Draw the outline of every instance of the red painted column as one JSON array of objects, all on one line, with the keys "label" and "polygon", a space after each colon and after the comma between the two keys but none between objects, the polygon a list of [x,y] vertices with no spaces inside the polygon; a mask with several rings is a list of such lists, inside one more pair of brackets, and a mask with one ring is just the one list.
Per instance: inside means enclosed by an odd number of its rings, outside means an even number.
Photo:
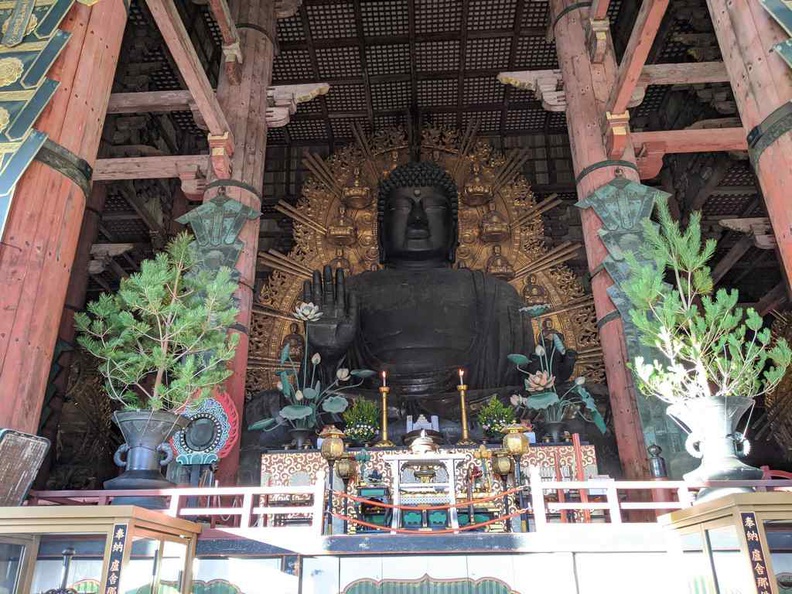
[{"label": "red painted column", "polygon": [[[223,71],[218,88],[218,99],[229,123],[235,143],[231,166],[232,178],[246,185],[249,189],[231,186],[225,187],[228,196],[260,212],[260,198],[263,187],[264,163],[267,135],[266,113],[267,103],[267,90],[270,85],[274,52],[272,41],[275,37],[275,0],[238,0],[230,5],[235,23],[253,25],[240,28],[239,33],[243,59],[240,70],[241,82],[236,85],[231,83]],[[231,364],[233,375],[227,380],[226,387],[236,406],[241,420],[244,409],[249,336],[253,299],[260,220],[247,220],[239,237],[244,246],[236,266],[240,274],[240,285],[236,294],[240,309],[237,326],[240,338],[235,357]],[[217,477],[222,486],[236,484],[236,475],[239,465],[239,444],[220,463]],[[217,187],[207,191],[204,200],[212,199],[217,194]]]},{"label": "red painted column", "polygon": [[[710,13],[746,135],[779,107],[792,100],[792,70],[771,47],[790,38],[757,1],[707,0]],[[787,282],[787,289],[792,293],[792,204],[789,199],[792,192],[792,131],[788,131],[767,147],[754,165],[777,243],[777,248]]]},{"label": "red painted column", "polygon": [[[0,426],[36,433],[38,422],[87,197],[79,187],[60,173],[35,161],[18,183],[0,249],[0,412]],[[75,4],[60,27],[72,33],[72,37],[48,76],[61,82],[55,96],[34,127],[48,134],[50,139],[71,151],[92,165],[95,161],[127,16],[123,0],[102,0],[93,7]]]},{"label": "red painted column", "polygon": [[[74,319],[75,313],[83,310],[85,304],[89,278],[88,266],[91,258],[91,249],[98,236],[101,216],[107,194],[105,183],[95,183],[89,196],[84,214],[78,243],[61,316],[57,340],[76,347]],[[58,362],[62,369],[54,381],[55,391],[49,403],[50,413],[47,419],[42,419],[42,425],[39,434],[49,439],[52,444],[56,442],[59,424],[69,378],[69,369],[72,359],[72,351],[63,351]],[[37,484],[43,489],[49,472],[55,449],[51,447],[37,479]]]},{"label": "red painted column", "polygon": [[[556,23],[554,28],[557,53],[562,74],[567,105],[566,114],[575,175],[579,177],[586,168],[609,159],[600,125],[604,118],[606,101],[615,80],[617,70],[612,46],[607,50],[603,64],[592,64],[587,51],[585,25],[588,18],[589,9],[572,0],[551,0],[551,16]],[[625,476],[629,479],[644,479],[649,477],[646,449],[636,398],[637,393],[627,366],[628,358],[622,322],[618,317],[602,325],[599,334],[602,348],[620,459]],[[608,252],[597,234],[603,223],[591,208],[581,210],[582,226],[597,318],[601,320],[616,309],[606,291],[614,283],[607,272],[599,267]],[[577,187],[578,199],[582,200],[615,177],[616,165],[596,169],[578,180]],[[633,147],[628,139],[627,149],[621,159],[635,164]],[[623,166],[624,177],[639,182],[638,171]],[[563,12],[567,8],[576,4],[576,8]]]}]

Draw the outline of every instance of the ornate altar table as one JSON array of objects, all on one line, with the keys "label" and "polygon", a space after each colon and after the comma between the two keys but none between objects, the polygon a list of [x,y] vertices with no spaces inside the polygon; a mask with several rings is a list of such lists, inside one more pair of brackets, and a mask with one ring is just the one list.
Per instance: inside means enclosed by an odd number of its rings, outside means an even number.
[{"label": "ornate altar table", "polygon": [[[316,472],[327,469],[327,463],[321,456],[318,450],[274,450],[261,455],[261,482],[262,486],[273,485],[308,484],[316,480]],[[542,474],[548,478],[555,477],[556,461],[562,478],[573,478],[575,474],[575,449],[571,444],[534,444],[521,460],[521,469],[525,477],[529,476],[531,466],[539,466]],[[384,456],[408,452],[407,448],[381,449],[367,449],[371,459],[367,464],[367,470],[377,470],[383,477],[383,482],[392,483],[391,469]],[[466,469],[475,461],[474,454],[477,450],[477,446],[465,447],[440,447],[440,452],[446,454],[460,454],[464,456],[456,466],[456,485],[463,485]],[[580,450],[585,480],[598,474],[595,450],[593,445],[580,445]],[[500,448],[500,444],[486,446],[491,452]],[[338,487],[343,488],[340,481],[336,478]],[[353,448],[348,451],[353,453],[360,450]]]}]

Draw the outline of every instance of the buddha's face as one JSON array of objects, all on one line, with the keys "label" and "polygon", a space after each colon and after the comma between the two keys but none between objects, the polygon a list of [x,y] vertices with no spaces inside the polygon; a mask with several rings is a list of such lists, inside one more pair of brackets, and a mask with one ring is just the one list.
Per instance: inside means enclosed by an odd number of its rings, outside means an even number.
[{"label": "buddha's face", "polygon": [[447,260],[453,239],[452,214],[451,205],[445,195],[433,187],[397,188],[391,193],[385,206],[381,232],[383,234],[382,241],[388,260]]}]

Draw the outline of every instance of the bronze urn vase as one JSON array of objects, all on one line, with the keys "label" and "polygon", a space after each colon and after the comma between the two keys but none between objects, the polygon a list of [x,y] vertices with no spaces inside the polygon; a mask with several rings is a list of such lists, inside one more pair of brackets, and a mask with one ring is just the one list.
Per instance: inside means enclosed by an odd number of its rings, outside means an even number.
[{"label": "bronze urn vase", "polygon": [[[753,404],[753,399],[739,396],[710,396],[684,400],[668,407],[667,414],[680,423],[688,434],[685,446],[690,455],[701,460],[699,467],[684,475],[685,480],[692,482],[723,480],[759,480],[763,472],[740,461],[738,456],[746,456],[749,452],[750,443],[736,429],[738,422]],[[705,489],[699,492],[697,501],[704,501],[737,492],[749,492],[753,489],[746,487]]]},{"label": "bronze urn vase", "polygon": [[[114,421],[120,429],[125,441],[114,454],[114,461],[117,466],[125,469],[122,475],[104,482],[104,488],[110,490],[167,489],[176,485],[164,477],[161,470],[173,459],[173,452],[167,441],[177,431],[186,427],[189,421],[186,417],[165,411],[147,411],[127,411],[114,413]],[[162,498],[140,497],[118,497],[113,500],[113,504],[134,505],[155,509],[165,507]]]}]

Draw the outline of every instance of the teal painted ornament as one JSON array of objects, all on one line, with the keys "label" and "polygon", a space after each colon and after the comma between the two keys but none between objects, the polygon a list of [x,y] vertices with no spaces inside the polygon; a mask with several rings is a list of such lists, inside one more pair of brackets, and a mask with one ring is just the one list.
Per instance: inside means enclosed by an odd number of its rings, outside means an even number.
[{"label": "teal painted ornament", "polygon": [[[580,209],[592,208],[603,223],[599,235],[608,252],[601,265],[615,283],[606,290],[616,308],[618,315],[608,316],[599,321],[598,326],[603,326],[617,317],[621,318],[628,355],[632,362],[639,356],[652,361],[655,356],[649,348],[639,340],[639,334],[631,318],[633,305],[622,288],[632,274],[632,269],[626,258],[628,254],[638,257],[638,249],[644,241],[642,222],[650,218],[656,202],[667,199],[669,194],[655,188],[618,176],[576,204]],[[665,413],[666,406],[655,399],[642,396],[636,400],[647,446],[654,444],[660,445],[671,458],[671,474],[678,478],[691,464],[691,460],[684,450],[683,445],[685,436]],[[644,260],[635,260],[639,266],[654,266],[654,263]]]},{"label": "teal painted ornament", "polygon": [[198,249],[202,257],[202,265],[209,268],[225,266],[233,269],[244,246],[243,242],[237,239],[247,221],[259,218],[259,212],[230,198],[225,194],[225,190],[221,186],[219,195],[179,218],[177,222],[190,225],[195,236]]}]

